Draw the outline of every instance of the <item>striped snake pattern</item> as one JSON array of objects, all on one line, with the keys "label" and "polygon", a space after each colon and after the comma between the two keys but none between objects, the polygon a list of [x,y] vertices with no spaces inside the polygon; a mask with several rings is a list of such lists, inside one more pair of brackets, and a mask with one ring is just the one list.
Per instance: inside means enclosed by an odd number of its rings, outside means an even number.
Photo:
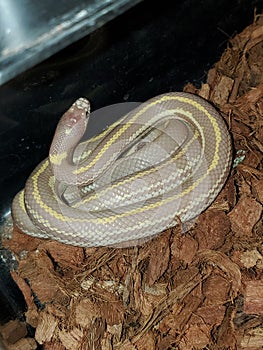
[{"label": "striped snake pattern", "polygon": [[89,102],[83,98],[78,99],[62,117],[59,122],[50,148],[49,157],[40,163],[29,177],[23,190],[19,192],[13,200],[12,213],[14,222],[23,232],[36,237],[53,239],[63,243],[84,247],[99,246],[133,245],[148,239],[160,232],[181,222],[186,222],[196,217],[211,204],[222,188],[228,175],[231,164],[231,140],[225,122],[213,106],[198,96],[181,92],[174,92],[157,96],[140,105],[118,121],[99,134],[84,142],[80,141],[86,129],[90,112]]}]

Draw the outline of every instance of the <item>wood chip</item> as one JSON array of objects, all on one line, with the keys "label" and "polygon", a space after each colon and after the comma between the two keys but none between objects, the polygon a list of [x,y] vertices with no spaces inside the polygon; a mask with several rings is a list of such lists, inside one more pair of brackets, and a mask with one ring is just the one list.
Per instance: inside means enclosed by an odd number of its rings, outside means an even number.
[{"label": "wood chip", "polygon": [[27,330],[26,325],[24,322],[20,322],[17,320],[12,320],[7,323],[0,328],[0,333],[3,339],[6,341],[10,344],[14,344],[15,343],[22,338],[24,338],[27,334]]},{"label": "wood chip", "polygon": [[253,228],[260,218],[262,213],[262,206],[254,199],[250,197],[243,196],[239,201],[235,207],[228,215],[231,222],[232,231],[236,232],[240,236],[251,236],[252,234]]},{"label": "wood chip", "polygon": [[252,314],[263,315],[263,302],[262,304],[263,296],[263,280],[252,280],[250,281],[246,281],[245,284],[244,306],[244,312],[248,314]]}]

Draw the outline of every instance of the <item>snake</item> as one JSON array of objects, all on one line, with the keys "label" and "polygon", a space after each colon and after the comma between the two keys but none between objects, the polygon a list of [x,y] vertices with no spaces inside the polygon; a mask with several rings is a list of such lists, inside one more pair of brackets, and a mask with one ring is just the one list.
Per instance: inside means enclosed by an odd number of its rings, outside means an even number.
[{"label": "snake", "polygon": [[197,95],[185,92],[168,92],[152,98],[142,103],[113,124],[87,140],[83,140],[90,114],[90,102],[82,96],[65,112],[59,121],[50,147],[49,154],[33,171],[27,180],[24,188],[14,198],[12,204],[12,216],[15,225],[25,233],[34,237],[49,239],[79,247],[122,246],[131,246],[148,240],[167,229],[197,218],[215,199],[223,187],[229,174],[232,160],[232,151],[231,138],[225,121],[213,105]]}]

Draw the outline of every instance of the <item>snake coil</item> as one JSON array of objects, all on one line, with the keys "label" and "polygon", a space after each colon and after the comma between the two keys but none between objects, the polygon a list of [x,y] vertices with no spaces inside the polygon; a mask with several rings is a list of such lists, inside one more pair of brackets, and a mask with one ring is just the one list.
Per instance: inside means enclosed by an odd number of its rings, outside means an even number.
[{"label": "snake coil", "polygon": [[174,92],[155,97],[137,107],[120,120],[96,136],[82,143],[80,141],[86,129],[90,110],[89,102],[83,98],[78,99],[62,117],[58,124],[49,153],[49,157],[39,164],[27,180],[24,190],[20,191],[13,200],[12,211],[14,223],[26,233],[33,236],[53,239],[64,243],[83,247],[117,245],[126,243],[131,245],[135,242],[147,239],[169,227],[176,225],[178,221],[185,222],[197,216],[210,205],[222,188],[230,170],[231,158],[231,141],[225,122],[214,107],[200,97],[188,93]]}]

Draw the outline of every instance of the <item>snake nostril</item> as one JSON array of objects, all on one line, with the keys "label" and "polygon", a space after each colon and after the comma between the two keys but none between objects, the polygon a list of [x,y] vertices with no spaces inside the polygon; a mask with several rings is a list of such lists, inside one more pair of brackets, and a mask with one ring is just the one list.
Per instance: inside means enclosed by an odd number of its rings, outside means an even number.
[{"label": "snake nostril", "polygon": [[77,118],[73,117],[71,117],[70,120],[71,123],[73,124],[77,122]]},{"label": "snake nostril", "polygon": [[82,119],[81,116],[82,115],[75,114],[71,113],[73,114],[69,114],[64,120],[64,125],[65,125],[70,128],[71,128],[75,125]]}]

